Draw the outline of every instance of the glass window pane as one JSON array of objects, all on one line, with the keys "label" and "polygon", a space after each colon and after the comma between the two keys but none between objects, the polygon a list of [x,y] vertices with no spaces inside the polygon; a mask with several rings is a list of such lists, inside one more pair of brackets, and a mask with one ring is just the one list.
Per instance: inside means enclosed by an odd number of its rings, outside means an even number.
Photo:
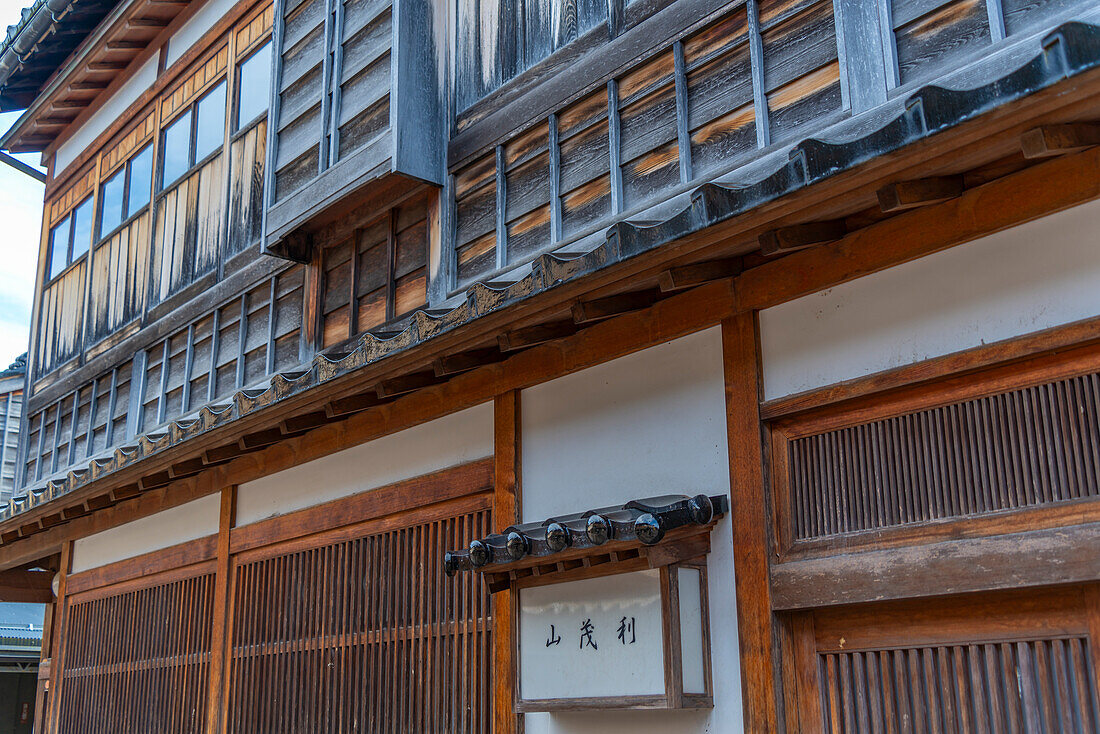
[{"label": "glass window pane", "polygon": [[65,269],[67,262],[71,219],[68,217],[51,230],[50,242],[51,252],[51,262],[49,278],[52,279]]},{"label": "glass window pane", "polygon": [[122,169],[103,184],[101,192],[100,236],[105,236],[115,229],[123,220],[123,201],[124,171]]},{"label": "glass window pane", "polygon": [[197,124],[195,161],[200,160],[221,146],[224,139],[224,131],[226,107],[226,85],[224,81],[199,101],[197,111]]},{"label": "glass window pane", "polygon": [[93,231],[93,197],[88,197],[75,209],[73,220],[73,243],[71,261],[76,259],[88,251],[91,243]]},{"label": "glass window pane", "polygon": [[239,129],[256,118],[267,109],[270,91],[270,74],[271,68],[270,43],[266,43],[241,64],[239,77],[237,127]]},{"label": "glass window pane", "polygon": [[129,167],[129,188],[126,215],[131,216],[147,204],[150,200],[153,164],[152,145],[148,145],[130,160]]},{"label": "glass window pane", "polygon": [[191,114],[189,110],[168,127],[163,134],[164,157],[162,181],[162,187],[167,187],[182,175],[189,167],[189,156],[191,121]]}]

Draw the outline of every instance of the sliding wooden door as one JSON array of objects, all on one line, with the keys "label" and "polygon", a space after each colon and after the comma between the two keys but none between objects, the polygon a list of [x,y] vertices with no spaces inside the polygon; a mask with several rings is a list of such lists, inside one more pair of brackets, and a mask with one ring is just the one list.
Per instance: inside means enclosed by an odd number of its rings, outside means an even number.
[{"label": "sliding wooden door", "polygon": [[[492,533],[493,463],[489,458],[236,528],[226,519],[219,534],[69,576],[60,602],[64,605],[63,638],[55,672],[57,733],[122,732],[129,734],[299,734],[426,732],[488,734],[492,731],[493,675],[493,619],[490,598],[478,574],[445,579],[443,552]],[[223,494],[223,518],[232,518],[236,492]]]}]

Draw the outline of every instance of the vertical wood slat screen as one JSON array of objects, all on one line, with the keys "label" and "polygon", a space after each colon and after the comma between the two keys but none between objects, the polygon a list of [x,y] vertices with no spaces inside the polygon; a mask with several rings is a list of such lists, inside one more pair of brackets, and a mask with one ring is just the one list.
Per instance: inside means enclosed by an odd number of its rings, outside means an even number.
[{"label": "vertical wood slat screen", "polygon": [[214,577],[211,572],[119,594],[70,603],[64,641],[66,648],[61,689],[59,734],[86,734],[90,732],[126,732],[130,734],[198,733],[203,731],[210,654]]},{"label": "vertical wood slat screen", "polygon": [[290,732],[490,732],[492,647],[489,597],[475,574],[463,579],[445,579],[439,560],[447,548],[461,547],[491,530],[488,509],[234,565],[232,652],[229,672],[228,731],[236,734]]},{"label": "vertical wood slat screen", "polygon": [[832,734],[859,734],[876,732],[1026,732],[1030,734],[1084,734],[1100,730],[1100,717],[1095,686],[1095,674],[1087,637],[1061,638],[914,647],[896,649],[824,653],[818,656],[824,730]]},{"label": "vertical wood slat screen", "polygon": [[1100,496],[1100,375],[1093,373],[789,440],[787,452],[790,491],[789,522],[794,540],[806,540],[938,520]]}]

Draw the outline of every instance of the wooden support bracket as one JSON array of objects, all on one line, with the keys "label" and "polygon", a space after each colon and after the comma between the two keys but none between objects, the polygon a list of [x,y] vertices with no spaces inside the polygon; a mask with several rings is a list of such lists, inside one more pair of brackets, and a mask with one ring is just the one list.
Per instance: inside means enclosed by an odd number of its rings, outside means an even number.
[{"label": "wooden support bracket", "polygon": [[1021,137],[1021,147],[1025,158],[1032,159],[1073,153],[1100,144],[1100,123],[1083,122],[1041,126],[1027,131]]},{"label": "wooden support bracket", "polygon": [[499,347],[502,352],[508,352],[571,336],[578,330],[574,321],[560,321],[526,327],[502,334],[498,337]]},{"label": "wooden support bracket", "polygon": [[575,303],[572,307],[573,320],[577,324],[584,324],[647,308],[655,303],[658,297],[658,291],[650,289],[646,290],[623,293],[589,301]]},{"label": "wooden support bracket", "polygon": [[881,211],[885,213],[891,213],[943,202],[960,196],[964,189],[963,176],[944,176],[892,183],[880,189],[877,193]]},{"label": "wooden support bracket", "polygon": [[381,401],[378,395],[374,392],[367,392],[333,400],[325,405],[325,414],[330,418],[350,415],[377,406]]},{"label": "wooden support bracket", "polygon": [[837,219],[793,225],[766,232],[759,237],[760,251],[762,255],[768,256],[801,250],[816,245],[839,240],[847,233],[847,228],[843,220]]},{"label": "wooden support bracket", "polygon": [[698,286],[713,281],[737,276],[742,272],[743,266],[740,258],[729,258],[696,263],[671,268],[661,273],[659,277],[659,285],[662,292],[672,292]]},{"label": "wooden support bracket", "polygon": [[376,388],[376,392],[379,398],[385,398],[392,397],[435,385],[446,380],[437,376],[433,369],[400,376],[382,381]]},{"label": "wooden support bracket", "polygon": [[444,377],[454,375],[484,366],[502,361],[505,357],[497,346],[493,346],[444,356],[437,359],[433,362],[433,370],[438,377]]}]

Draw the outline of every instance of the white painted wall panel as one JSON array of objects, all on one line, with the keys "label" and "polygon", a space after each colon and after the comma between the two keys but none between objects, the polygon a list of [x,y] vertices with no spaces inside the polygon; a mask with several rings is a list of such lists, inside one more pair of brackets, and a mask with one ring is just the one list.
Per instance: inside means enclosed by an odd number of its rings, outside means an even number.
[{"label": "white painted wall panel", "polygon": [[493,454],[493,405],[487,403],[361,445],[242,485],[238,488],[237,523],[243,525],[384,486],[406,479],[486,457]]},{"label": "white painted wall panel", "polygon": [[205,4],[173,34],[169,41],[166,62],[169,67],[185,54],[196,42],[236,5],[237,0],[208,0]]},{"label": "white painted wall panel", "polygon": [[54,170],[55,176],[59,175],[113,123],[143,93],[154,83],[157,77],[157,56],[155,53],[79,128],[57,149]]},{"label": "white painted wall panel", "polygon": [[[522,515],[525,521],[541,520],[552,515],[623,503],[631,499],[668,493],[729,493],[729,481],[720,329],[714,328],[525,390],[522,399]],[[731,526],[727,515],[712,533],[712,551],[708,559],[713,678],[716,705],[712,711],[627,711],[527,714],[527,734],[677,734],[734,733],[743,731]]]},{"label": "white painted wall panel", "polygon": [[760,323],[766,399],[777,398],[1099,315],[1100,309],[1100,203],[1095,201],[760,312]]},{"label": "white painted wall panel", "polygon": [[91,569],[214,534],[219,531],[220,494],[216,493],[164,511],[75,541],[72,560],[74,573]]}]

